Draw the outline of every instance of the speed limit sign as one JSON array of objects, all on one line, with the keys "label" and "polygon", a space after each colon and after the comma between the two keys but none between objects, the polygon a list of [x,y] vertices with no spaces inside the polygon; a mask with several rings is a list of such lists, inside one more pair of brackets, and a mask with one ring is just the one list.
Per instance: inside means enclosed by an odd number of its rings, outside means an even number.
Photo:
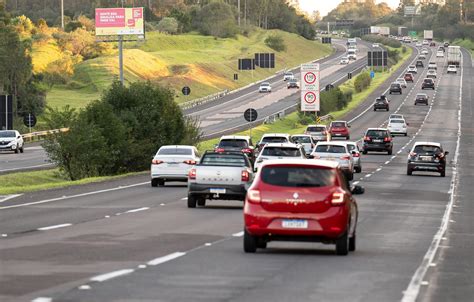
[{"label": "speed limit sign", "polygon": [[301,67],[301,111],[320,111],[320,79],[319,64],[315,63],[310,63],[308,64],[302,64]]}]

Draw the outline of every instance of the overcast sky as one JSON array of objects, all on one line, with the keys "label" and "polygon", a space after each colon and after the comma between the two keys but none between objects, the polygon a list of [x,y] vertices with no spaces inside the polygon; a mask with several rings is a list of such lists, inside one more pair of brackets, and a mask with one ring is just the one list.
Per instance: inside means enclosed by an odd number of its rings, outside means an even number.
[{"label": "overcast sky", "polygon": [[[299,0],[301,8],[306,11],[311,12],[315,10],[319,10],[321,14],[321,16],[325,16],[326,15],[339,4],[343,0]],[[386,2],[390,7],[395,8],[399,6],[400,0],[376,0],[377,3]]]}]

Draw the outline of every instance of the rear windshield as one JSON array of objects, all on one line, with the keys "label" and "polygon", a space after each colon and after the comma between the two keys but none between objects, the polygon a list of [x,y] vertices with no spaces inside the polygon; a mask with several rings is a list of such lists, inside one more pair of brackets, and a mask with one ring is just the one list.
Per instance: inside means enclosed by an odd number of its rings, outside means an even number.
[{"label": "rear windshield", "polygon": [[263,139],[262,137],[261,143],[288,143],[288,141],[286,137],[264,137]]},{"label": "rear windshield", "polygon": [[261,178],[263,182],[271,185],[287,187],[318,187],[329,186],[334,183],[335,175],[335,170],[329,169],[320,169],[312,167],[295,167],[273,166],[267,166],[262,169]]},{"label": "rear windshield", "polygon": [[391,119],[402,118],[402,115],[391,115],[389,118]]},{"label": "rear windshield", "polygon": [[5,138],[15,137],[15,131],[0,131],[0,137]]},{"label": "rear windshield", "polygon": [[265,147],[263,151],[262,150],[262,155],[267,156],[272,156],[291,157],[297,157],[301,156],[300,150],[298,148],[286,147]]},{"label": "rear windshield", "polygon": [[307,136],[295,136],[297,137],[293,137],[292,139],[294,143],[300,143],[298,144],[308,143],[312,143],[311,140],[311,138]]},{"label": "rear windshield", "polygon": [[346,149],[344,146],[332,145],[318,145],[315,150],[315,152],[324,153],[346,153]]},{"label": "rear windshield", "polygon": [[345,127],[346,126],[344,122],[332,122],[331,125],[333,127],[339,127],[337,128],[341,127]]},{"label": "rear windshield", "polygon": [[417,96],[415,97],[420,98],[425,98],[428,96],[425,94],[417,94]]},{"label": "rear windshield", "polygon": [[395,123],[396,124],[400,123],[404,123],[404,120],[396,120],[392,119],[391,121],[390,119],[390,123]]},{"label": "rear windshield", "polygon": [[326,130],[325,127],[322,127],[319,126],[315,127],[307,127],[307,131],[310,132],[322,132]]},{"label": "rear windshield", "polygon": [[166,148],[164,149],[160,149],[158,153],[158,155],[192,155],[192,150],[188,148]]},{"label": "rear windshield", "polygon": [[202,165],[207,165],[230,166],[238,166],[240,167],[248,165],[246,160],[245,155],[233,154],[205,154],[200,163]]},{"label": "rear windshield", "polygon": [[347,144],[347,148],[349,152],[350,152],[357,149],[355,145],[349,144]]},{"label": "rear windshield", "polygon": [[398,83],[395,83],[391,84],[391,87],[395,87],[398,88],[399,86],[399,84]]},{"label": "rear windshield", "polygon": [[221,140],[219,144],[219,147],[223,148],[228,147],[243,148],[247,148],[248,146],[248,144],[246,140],[228,139],[223,139],[225,140]]},{"label": "rear windshield", "polygon": [[366,135],[370,137],[374,137],[378,138],[380,137],[384,137],[388,136],[388,134],[386,130],[368,130]]},{"label": "rear windshield", "polygon": [[442,152],[440,148],[436,146],[428,145],[419,145],[414,148],[414,152],[418,154],[434,154]]}]

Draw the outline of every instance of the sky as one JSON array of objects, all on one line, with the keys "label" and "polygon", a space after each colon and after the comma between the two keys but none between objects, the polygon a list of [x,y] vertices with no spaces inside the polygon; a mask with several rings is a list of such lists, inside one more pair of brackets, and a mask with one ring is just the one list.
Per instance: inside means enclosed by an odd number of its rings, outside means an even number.
[{"label": "sky", "polygon": [[[341,0],[299,0],[301,9],[310,13],[316,10],[320,11],[322,17],[326,15],[340,3],[343,1]],[[399,6],[400,0],[377,0],[376,3],[386,2],[390,7],[395,8]]]}]

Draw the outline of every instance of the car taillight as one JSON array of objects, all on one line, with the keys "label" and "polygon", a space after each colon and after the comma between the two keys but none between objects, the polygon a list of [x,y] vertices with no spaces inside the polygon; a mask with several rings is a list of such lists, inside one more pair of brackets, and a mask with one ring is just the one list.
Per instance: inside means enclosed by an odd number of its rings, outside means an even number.
[{"label": "car taillight", "polygon": [[355,153],[354,152],[353,157],[360,157],[360,153]]},{"label": "car taillight", "polygon": [[368,136],[364,136],[364,141],[371,141],[371,138]]},{"label": "car taillight", "polygon": [[243,153],[247,153],[248,154],[252,153],[252,149],[248,148],[245,148],[241,150]]},{"label": "car taillight", "polygon": [[248,182],[250,178],[249,173],[247,170],[243,170],[241,173],[241,180],[245,182]]},{"label": "car taillight", "polygon": [[384,140],[384,142],[391,142],[392,140],[392,138],[390,137],[385,137]]},{"label": "car taillight", "polygon": [[327,135],[327,133],[328,132],[324,131],[323,130],[322,135]]},{"label": "car taillight", "polygon": [[158,165],[164,163],[163,161],[155,159],[153,159],[152,162],[153,165]]},{"label": "car taillight", "polygon": [[223,152],[226,151],[222,148],[216,148],[215,152],[220,152],[218,153]]},{"label": "car taillight", "polygon": [[331,201],[332,205],[338,206],[343,204],[344,202],[344,193],[342,192],[335,192],[332,194],[332,198]]},{"label": "car taillight", "polygon": [[412,152],[409,153],[410,157],[415,157],[417,154],[418,153]]},{"label": "car taillight", "polygon": [[345,156],[341,156],[340,159],[345,160],[350,160],[351,157],[348,155],[343,155]]},{"label": "car taillight", "polygon": [[192,160],[186,160],[182,162],[189,165],[195,165],[196,163],[196,161]]},{"label": "car taillight", "polygon": [[249,202],[260,203],[261,201],[260,191],[258,190],[249,190],[247,193],[247,199]]},{"label": "car taillight", "polygon": [[188,174],[188,178],[191,179],[196,179],[196,169],[191,169]]}]

